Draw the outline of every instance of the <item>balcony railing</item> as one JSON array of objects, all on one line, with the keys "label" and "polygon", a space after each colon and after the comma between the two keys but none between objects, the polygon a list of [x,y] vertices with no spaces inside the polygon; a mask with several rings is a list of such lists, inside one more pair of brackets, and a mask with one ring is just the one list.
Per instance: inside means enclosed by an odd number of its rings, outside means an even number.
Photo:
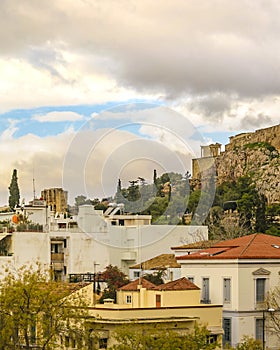
[{"label": "balcony railing", "polygon": [[64,262],[64,253],[51,253],[51,262]]}]

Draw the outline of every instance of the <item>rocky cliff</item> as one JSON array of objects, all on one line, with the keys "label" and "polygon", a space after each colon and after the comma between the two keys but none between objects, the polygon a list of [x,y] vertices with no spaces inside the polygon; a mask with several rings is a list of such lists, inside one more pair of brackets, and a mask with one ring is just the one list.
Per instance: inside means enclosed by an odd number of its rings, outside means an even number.
[{"label": "rocky cliff", "polygon": [[227,150],[215,158],[217,177],[217,183],[219,184],[223,182],[235,180],[239,177],[245,175],[250,175],[259,192],[265,195],[269,204],[271,203],[280,202],[280,160],[279,151],[268,143],[266,142],[258,142],[254,143],[245,143],[242,145]]},{"label": "rocky cliff", "polygon": [[[223,152],[216,148],[220,146],[219,144],[207,146],[202,146],[204,151],[205,147],[211,154],[202,151],[202,158],[193,159],[192,166],[192,175],[191,183],[194,188],[200,188],[202,177],[207,178],[213,174],[213,163],[215,164],[217,177],[216,176],[217,185],[227,181],[235,181],[239,176],[250,175],[260,194],[264,194],[267,199],[268,204],[275,203],[280,203],[280,124],[265,129],[261,129],[254,132],[246,133],[230,137],[230,142],[225,147],[225,151]],[[211,150],[215,147],[215,155]]]}]

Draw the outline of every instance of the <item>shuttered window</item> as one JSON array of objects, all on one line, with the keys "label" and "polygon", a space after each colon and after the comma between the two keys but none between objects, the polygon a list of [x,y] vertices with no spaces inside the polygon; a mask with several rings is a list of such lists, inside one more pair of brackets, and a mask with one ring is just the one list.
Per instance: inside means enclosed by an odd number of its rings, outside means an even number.
[{"label": "shuttered window", "polygon": [[260,278],[256,279],[256,303],[263,303],[265,299],[265,283],[266,279],[264,278]]},{"label": "shuttered window", "polygon": [[224,278],[223,283],[224,284],[223,287],[223,298],[225,303],[229,303],[231,300],[231,279],[229,278]]}]

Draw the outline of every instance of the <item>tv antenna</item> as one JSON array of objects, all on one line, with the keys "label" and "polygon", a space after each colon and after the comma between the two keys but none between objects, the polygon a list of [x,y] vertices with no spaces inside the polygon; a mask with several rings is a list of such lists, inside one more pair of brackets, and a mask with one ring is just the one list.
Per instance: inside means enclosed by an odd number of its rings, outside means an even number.
[{"label": "tv antenna", "polygon": [[33,166],[33,199],[37,198],[36,197],[35,184],[34,167]]}]

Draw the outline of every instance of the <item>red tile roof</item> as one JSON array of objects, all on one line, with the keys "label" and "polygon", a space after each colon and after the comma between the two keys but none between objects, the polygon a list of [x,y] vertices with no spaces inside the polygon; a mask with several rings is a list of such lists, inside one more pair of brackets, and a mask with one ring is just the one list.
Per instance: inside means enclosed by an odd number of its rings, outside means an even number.
[{"label": "red tile roof", "polygon": [[200,288],[198,287],[185,277],[184,277],[177,280],[162,284],[152,289],[157,290],[174,290],[172,291],[179,290],[199,290]]},{"label": "red tile roof", "polygon": [[191,260],[204,259],[208,260],[219,259],[280,259],[280,237],[257,233],[237,238],[220,242],[210,248],[201,250],[192,254],[177,257],[177,260]]},{"label": "red tile roof", "polygon": [[121,291],[136,291],[138,290],[138,286],[140,285],[144,288],[148,289],[152,289],[156,286],[154,284],[144,278],[141,278],[141,283],[139,278],[135,280],[120,288],[118,289]]}]

